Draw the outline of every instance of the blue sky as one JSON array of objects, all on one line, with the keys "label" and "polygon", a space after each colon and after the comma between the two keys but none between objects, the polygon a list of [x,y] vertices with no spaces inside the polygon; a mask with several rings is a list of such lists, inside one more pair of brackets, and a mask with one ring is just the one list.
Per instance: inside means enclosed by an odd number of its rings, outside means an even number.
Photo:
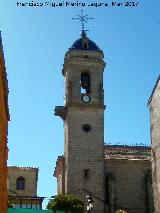
[{"label": "blue sky", "polygon": [[[56,179],[52,176],[56,162],[57,156],[63,154],[63,123],[59,118],[54,116],[54,107],[57,105],[63,105],[64,83],[61,71],[65,53],[75,40],[79,38],[81,26],[71,19],[80,13],[81,7],[74,7],[70,6],[66,7],[25,7],[17,6],[17,2],[33,2],[31,1],[0,0],[0,28],[2,35],[5,58],[9,84],[9,104],[11,119],[9,123],[9,133],[8,138],[9,154],[8,165],[39,167],[38,195],[48,197],[56,194]],[[124,1],[116,1],[122,3],[122,6],[112,6],[112,1],[83,1],[87,4],[83,9],[90,17],[94,17],[94,20],[90,20],[86,26],[89,30],[88,37],[97,43],[97,44],[103,51],[105,56],[106,66],[104,74],[104,79],[105,101],[106,106],[105,115],[105,141],[113,144],[118,142],[122,143],[131,144],[141,143],[146,144],[150,144],[149,119],[149,114],[147,106],[147,102],[160,70],[160,23],[160,4],[159,0],[150,1],[146,0],[139,0],[137,6],[133,7],[124,6]],[[109,6],[93,7],[86,6],[92,2],[96,3],[103,2],[107,2]],[[46,2],[43,0],[38,0],[37,3]],[[62,1],[51,1],[57,3]]]}]

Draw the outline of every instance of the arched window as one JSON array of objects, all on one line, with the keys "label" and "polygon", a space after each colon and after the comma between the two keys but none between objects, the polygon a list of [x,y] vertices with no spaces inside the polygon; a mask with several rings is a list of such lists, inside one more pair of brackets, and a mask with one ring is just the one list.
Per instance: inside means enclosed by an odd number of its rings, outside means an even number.
[{"label": "arched window", "polygon": [[83,49],[88,49],[88,39],[83,39]]},{"label": "arched window", "polygon": [[18,177],[16,181],[16,190],[24,190],[25,188],[25,178],[21,176],[22,177]]},{"label": "arched window", "polygon": [[81,75],[81,93],[90,93],[90,76],[88,72],[83,72]]}]

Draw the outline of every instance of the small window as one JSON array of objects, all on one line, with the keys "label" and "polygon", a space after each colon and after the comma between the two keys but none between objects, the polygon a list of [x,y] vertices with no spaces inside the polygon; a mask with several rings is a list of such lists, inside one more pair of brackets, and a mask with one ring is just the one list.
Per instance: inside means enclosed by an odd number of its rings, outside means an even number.
[{"label": "small window", "polygon": [[88,48],[88,44],[85,40],[84,45],[84,49],[87,49]]},{"label": "small window", "polygon": [[90,124],[85,124],[83,125],[83,129],[85,132],[89,132],[91,129],[91,128]]},{"label": "small window", "polygon": [[37,205],[36,204],[32,204],[32,209],[37,209]]},{"label": "small window", "polygon": [[84,169],[84,178],[87,179],[89,175],[89,169]]},{"label": "small window", "polygon": [[24,190],[25,188],[25,178],[21,176],[22,177],[18,177],[16,181],[16,190]]},{"label": "small window", "polygon": [[27,205],[26,208],[31,209],[32,207],[31,203],[27,203],[29,204],[25,204]]},{"label": "small window", "polygon": [[40,206],[40,204],[37,204],[37,209],[41,209]]},{"label": "small window", "polygon": [[21,208],[20,204],[15,204],[15,208]]},{"label": "small window", "polygon": [[26,208],[27,206],[27,204],[23,203],[25,204],[21,204],[21,208]]},{"label": "small window", "polygon": [[83,39],[83,49],[88,49],[88,39]]}]

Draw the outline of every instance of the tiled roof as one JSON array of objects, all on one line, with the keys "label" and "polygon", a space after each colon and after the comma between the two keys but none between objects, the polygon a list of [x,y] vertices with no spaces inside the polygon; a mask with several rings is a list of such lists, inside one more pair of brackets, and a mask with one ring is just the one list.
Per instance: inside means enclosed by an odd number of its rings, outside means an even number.
[{"label": "tiled roof", "polygon": [[105,156],[105,160],[110,159],[121,159],[138,160],[150,160],[151,158],[151,147],[147,146],[136,146],[118,145],[105,145],[105,152],[104,150]]},{"label": "tiled roof", "polygon": [[9,199],[10,198],[17,198],[15,197],[19,198],[23,198],[28,199],[26,198],[31,199],[36,199],[43,198],[45,197],[41,197],[34,195],[35,196],[31,195],[33,196],[29,195],[25,195],[16,191],[9,189],[7,189]]}]

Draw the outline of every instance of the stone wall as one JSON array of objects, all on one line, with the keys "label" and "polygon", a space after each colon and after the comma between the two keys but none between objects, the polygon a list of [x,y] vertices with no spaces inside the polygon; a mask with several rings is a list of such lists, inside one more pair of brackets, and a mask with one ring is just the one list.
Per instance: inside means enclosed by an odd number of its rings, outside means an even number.
[{"label": "stone wall", "polygon": [[[83,109],[84,108],[73,111],[72,110],[68,112],[66,121],[67,123],[67,128],[64,129],[68,132],[69,137],[65,141],[65,154],[64,154],[66,161],[65,186],[65,192],[77,193],[79,189],[84,189],[88,190],[96,196],[100,198],[104,198],[104,155],[103,132],[103,109],[87,109],[89,108]],[[103,203],[99,202],[99,200],[94,200],[95,208],[99,213],[103,213]],[[87,123],[91,124],[91,132],[85,132],[82,125]],[[81,197],[83,199],[85,199],[85,194],[83,193]]]},{"label": "stone wall", "polygon": [[55,176],[57,179],[57,194],[65,194],[65,160],[64,156],[59,156],[57,160],[55,170],[53,176]]},{"label": "stone wall", "polygon": [[[37,168],[23,167],[17,167],[9,166],[8,169],[8,189],[8,195],[15,195],[15,193],[27,196],[36,196],[37,194],[37,188],[38,174],[38,170]],[[18,177],[24,177],[25,181],[25,189],[23,190],[17,190],[16,187],[16,181]]]},{"label": "stone wall", "polygon": [[151,171],[151,164],[150,160],[122,159],[105,159],[106,188],[105,186],[106,191],[106,201],[108,213],[114,213],[116,209],[120,208],[125,209],[129,213],[153,213],[153,199],[152,194]]},{"label": "stone wall", "polygon": [[7,79],[5,69],[3,53],[1,37],[1,34],[0,36],[0,213],[6,213],[7,203],[7,164],[8,152],[7,143],[8,123],[9,117],[8,108],[8,90]]},{"label": "stone wall", "polygon": [[160,79],[159,77],[154,88],[151,96],[149,100],[150,119],[150,131],[151,135],[152,153],[152,170],[153,186],[153,190],[155,206],[155,212],[158,213],[159,213],[160,209]]}]

